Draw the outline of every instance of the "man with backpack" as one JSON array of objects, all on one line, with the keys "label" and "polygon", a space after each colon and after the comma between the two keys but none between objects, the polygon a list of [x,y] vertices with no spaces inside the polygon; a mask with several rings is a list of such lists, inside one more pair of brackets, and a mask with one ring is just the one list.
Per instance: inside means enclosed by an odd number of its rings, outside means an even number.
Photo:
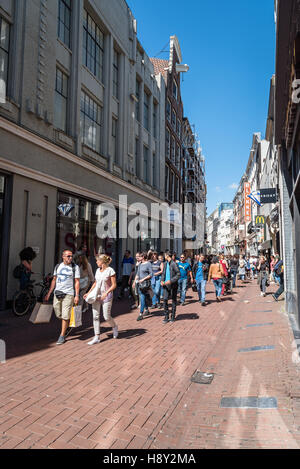
[{"label": "man with backpack", "polygon": [[45,301],[48,301],[54,289],[54,296],[53,307],[57,317],[62,320],[62,324],[61,333],[56,344],[60,345],[65,343],[65,336],[69,324],[72,308],[73,306],[77,306],[79,302],[80,276],[80,270],[78,266],[73,263],[73,254],[69,249],[62,252],[62,263],[55,266],[52,282],[49,291],[45,297]]},{"label": "man with backpack", "polygon": [[283,293],[284,289],[284,277],[283,266],[283,262],[278,256],[276,259],[277,261],[274,267],[274,271],[273,271],[276,275],[279,282],[279,287],[277,290],[272,296],[276,302],[277,301],[278,301],[279,296]]}]

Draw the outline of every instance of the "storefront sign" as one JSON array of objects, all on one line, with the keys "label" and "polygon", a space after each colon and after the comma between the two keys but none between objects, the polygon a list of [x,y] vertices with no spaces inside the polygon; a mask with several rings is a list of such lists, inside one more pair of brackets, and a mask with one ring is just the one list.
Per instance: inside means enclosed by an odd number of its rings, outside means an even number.
[{"label": "storefront sign", "polygon": [[267,189],[260,189],[260,200],[261,204],[272,203],[276,203],[277,201],[277,192],[276,188],[269,188]]},{"label": "storefront sign", "polygon": [[257,215],[255,218],[255,225],[257,226],[261,226],[265,225],[265,217],[262,215]]},{"label": "storefront sign", "polygon": [[63,203],[58,206],[58,209],[62,215],[67,216],[68,216],[73,209],[74,209],[74,205],[70,204],[71,203],[67,203],[63,204]]},{"label": "storefront sign", "polygon": [[244,196],[245,218],[245,222],[250,222],[251,220],[251,201],[248,196],[251,194],[251,187],[249,182],[245,183],[244,184]]}]

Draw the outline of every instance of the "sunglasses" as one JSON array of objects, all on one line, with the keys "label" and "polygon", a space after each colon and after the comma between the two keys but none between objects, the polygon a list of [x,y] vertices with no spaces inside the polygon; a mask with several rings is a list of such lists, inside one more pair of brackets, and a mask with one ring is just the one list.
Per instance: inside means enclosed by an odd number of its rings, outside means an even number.
[{"label": "sunglasses", "polygon": [[72,258],[74,256],[70,255],[67,255],[69,256],[63,256],[67,258]]}]

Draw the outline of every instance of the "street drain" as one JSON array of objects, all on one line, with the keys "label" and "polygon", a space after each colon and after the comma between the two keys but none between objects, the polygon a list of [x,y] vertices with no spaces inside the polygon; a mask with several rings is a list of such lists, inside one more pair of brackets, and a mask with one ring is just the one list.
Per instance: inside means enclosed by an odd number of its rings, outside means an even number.
[{"label": "street drain", "polygon": [[272,310],[251,310],[253,311],[249,311],[252,312],[272,312]]},{"label": "street drain", "polygon": [[191,378],[191,381],[195,383],[202,384],[211,384],[212,381],[214,377],[214,373],[199,372],[197,369]]},{"label": "street drain", "polygon": [[226,398],[222,398],[220,406],[223,408],[249,408],[266,409],[270,409],[277,408],[277,399],[273,397],[230,397]]},{"label": "street drain", "polygon": [[269,326],[274,324],[271,322],[269,323],[263,323],[253,324],[249,324],[245,326],[246,328],[255,327]]},{"label": "street drain", "polygon": [[273,350],[276,348],[273,346],[265,345],[267,346],[256,346],[248,348],[243,348],[238,350],[238,352],[248,352],[264,350]]}]

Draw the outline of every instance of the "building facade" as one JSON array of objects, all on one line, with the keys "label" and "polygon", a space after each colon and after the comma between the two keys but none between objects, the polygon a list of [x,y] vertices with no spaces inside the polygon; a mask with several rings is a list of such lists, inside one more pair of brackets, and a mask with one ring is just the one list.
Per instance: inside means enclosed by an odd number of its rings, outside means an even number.
[{"label": "building facade", "polygon": [[[164,249],[163,240],[151,237],[149,216],[152,203],[161,203],[165,198],[164,188],[165,174],[165,86],[155,79],[153,65],[138,40],[136,21],[124,0],[57,1],[47,0],[21,2],[14,0],[0,0],[1,55],[0,98],[0,129],[1,151],[0,155],[1,239],[1,277],[0,308],[4,308],[19,284],[12,276],[12,270],[19,261],[18,253],[25,246],[31,245],[37,253],[34,270],[43,274],[51,272],[63,249],[85,249],[91,262],[94,263],[94,253],[105,252],[112,255],[115,268],[119,271],[123,251],[151,248]],[[138,202],[143,203],[146,211],[134,205],[130,220],[138,226],[136,239],[119,235],[119,195],[124,195],[123,208]],[[97,229],[101,220],[102,203],[107,203],[116,214],[116,220],[104,235],[99,236]]]},{"label": "building facade", "polygon": [[300,79],[300,6],[298,0],[277,0],[275,4],[276,32],[276,78],[275,101],[275,143],[278,147],[280,207],[280,235],[281,252],[284,264],[284,274],[286,310],[295,320],[298,330],[300,322],[300,234],[300,131],[299,82],[295,81]]}]

